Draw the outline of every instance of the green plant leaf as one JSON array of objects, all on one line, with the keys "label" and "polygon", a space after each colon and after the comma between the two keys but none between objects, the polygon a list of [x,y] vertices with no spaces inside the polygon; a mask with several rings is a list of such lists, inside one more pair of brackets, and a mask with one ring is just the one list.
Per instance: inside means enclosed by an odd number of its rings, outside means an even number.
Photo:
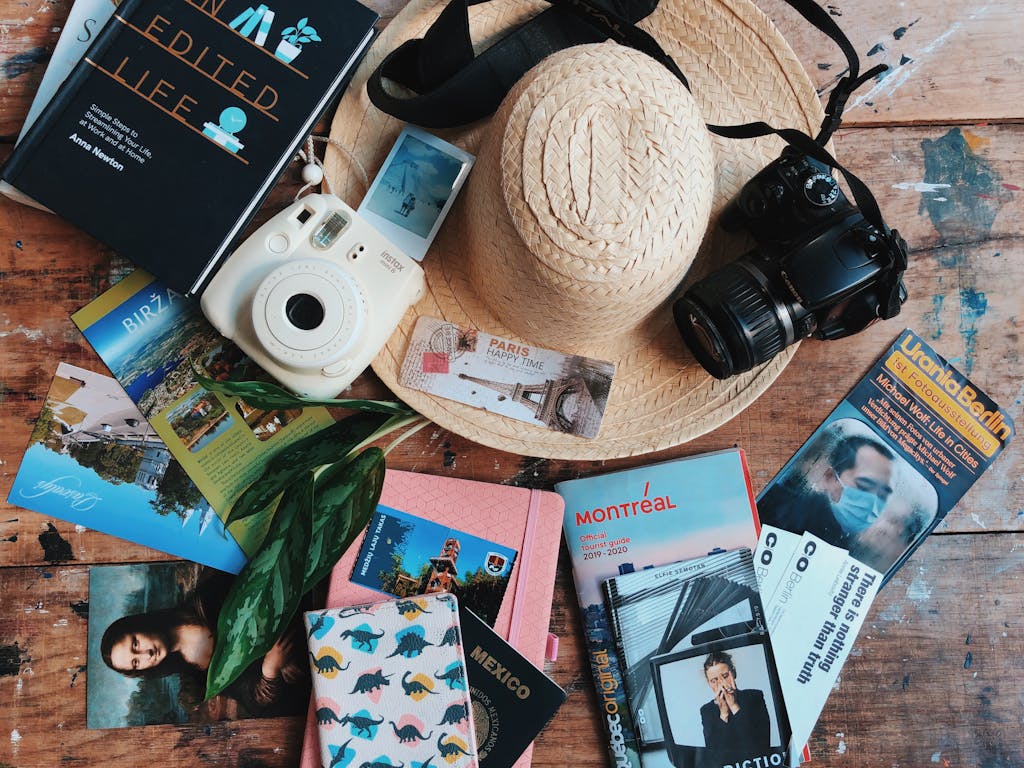
[{"label": "green plant leaf", "polygon": [[314,491],[313,473],[308,471],[307,476],[286,489],[264,542],[236,578],[226,596],[218,617],[214,651],[208,671],[206,698],[214,697],[237,679],[249,665],[263,657],[281,635],[295,614],[302,594],[310,538]]},{"label": "green plant leaf", "polygon": [[298,396],[271,382],[257,381],[218,381],[202,375],[192,363],[192,370],[197,382],[207,390],[241,398],[249,405],[267,410],[321,406],[330,407],[339,407],[368,412],[385,413],[395,415],[410,415],[415,412],[403,403],[391,401],[379,401],[359,399],[315,399]]},{"label": "green plant leaf", "polygon": [[323,471],[316,479],[314,494],[316,500],[314,508],[310,548],[303,579],[303,592],[308,591],[327,575],[357,536],[368,523],[377,505],[383,484],[385,465],[383,452],[377,448],[368,448],[350,462],[335,465]]},{"label": "green plant leaf", "polygon": [[226,525],[259,513],[270,506],[276,498],[302,474],[321,466],[342,460],[356,447],[389,420],[385,415],[377,413],[352,414],[313,434],[294,442],[274,455],[267,464],[263,475],[242,492],[230,509],[226,519]]}]

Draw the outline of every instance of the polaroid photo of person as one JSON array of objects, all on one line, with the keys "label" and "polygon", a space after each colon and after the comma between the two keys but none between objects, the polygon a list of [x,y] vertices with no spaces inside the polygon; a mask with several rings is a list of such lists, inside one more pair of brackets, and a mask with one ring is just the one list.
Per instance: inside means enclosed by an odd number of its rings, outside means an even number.
[{"label": "polaroid photo of person", "polygon": [[678,768],[720,768],[733,765],[784,765],[791,734],[772,653],[765,633],[751,633],[708,643],[652,659],[651,665],[669,760]]},{"label": "polaroid photo of person", "polygon": [[841,418],[829,424],[811,437],[758,498],[757,507],[762,522],[799,534],[807,531],[835,546],[841,547],[863,563],[889,577],[904,556],[929,531],[938,511],[938,496],[930,482],[898,452],[887,445],[868,424],[855,418]]},{"label": "polaroid photo of person", "polygon": [[402,130],[358,208],[360,215],[413,260],[422,261],[468,175],[475,159],[472,155],[418,128],[408,126]]}]

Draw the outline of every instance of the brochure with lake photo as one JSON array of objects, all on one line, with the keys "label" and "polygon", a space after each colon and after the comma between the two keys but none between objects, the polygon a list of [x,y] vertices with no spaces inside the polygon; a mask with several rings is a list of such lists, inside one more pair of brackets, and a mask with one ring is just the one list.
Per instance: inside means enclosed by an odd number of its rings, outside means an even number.
[{"label": "brochure with lake photo", "polygon": [[113,378],[60,362],[8,498],[9,503],[58,518],[236,574],[247,560],[244,554],[162,440]]}]

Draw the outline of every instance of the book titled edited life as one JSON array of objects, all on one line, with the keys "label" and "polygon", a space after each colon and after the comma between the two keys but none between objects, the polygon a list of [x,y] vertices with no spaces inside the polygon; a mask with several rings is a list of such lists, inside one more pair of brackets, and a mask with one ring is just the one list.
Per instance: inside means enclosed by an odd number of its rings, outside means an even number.
[{"label": "book titled edited life", "polygon": [[113,378],[60,362],[8,497],[9,503],[93,529],[235,574],[247,562],[244,554],[162,440]]},{"label": "book titled edited life", "polygon": [[467,674],[479,760],[482,768],[511,768],[552,718],[566,699],[566,692],[489,627],[484,621],[460,604],[461,637],[467,665]]},{"label": "book titled edited life", "polygon": [[665,743],[652,736],[650,745],[642,741],[627,700],[626,685],[606,605],[604,582],[611,578],[742,547],[753,548],[757,542],[759,526],[746,460],[741,449],[730,449],[602,475],[557,483],[555,489],[565,500],[563,530],[573,568],[573,577],[580,605],[588,655],[612,764],[623,767],[668,768],[676,764]]},{"label": "book titled edited life", "polygon": [[272,5],[240,0],[125,0],[99,33],[14,150],[0,174],[17,190],[71,221],[180,292],[194,295],[201,290],[327,107],[341,91],[373,39],[377,14],[354,0],[290,0]]},{"label": "book titled edited life", "polygon": [[[266,462],[280,449],[334,422],[325,408],[265,410],[251,406],[242,399],[208,391],[196,382],[192,366],[211,379],[265,380],[269,378],[236,345],[220,336],[206,320],[197,304],[139,269],[71,317],[121,385],[220,518],[224,520],[237,496],[263,473]],[[266,532],[249,518],[232,524],[228,530],[249,557]]]},{"label": "book titled edited life", "polygon": [[462,403],[534,425],[589,438],[597,437],[606,407],[615,368],[613,363],[534,347],[422,315],[417,321],[405,355],[399,377],[401,385]]},{"label": "book titled edited life", "polygon": [[457,596],[461,605],[466,606],[492,627],[498,616],[518,553],[513,549],[442,524],[384,506],[379,504],[368,525],[351,577],[351,582],[397,597],[406,597],[447,591]]},{"label": "book titled edited life", "polygon": [[905,330],[771,481],[756,501],[763,528],[755,558],[769,630],[775,640],[782,688],[789,704],[794,744],[808,738],[858,634],[875,596],[991,464],[1015,435],[1010,415],[911,330]]},{"label": "book titled edited life", "polygon": [[790,738],[789,722],[758,591],[751,550],[744,548],[620,576],[605,581],[606,603],[640,747],[641,764],[660,763],[659,747],[673,766],[780,765],[787,761]]}]

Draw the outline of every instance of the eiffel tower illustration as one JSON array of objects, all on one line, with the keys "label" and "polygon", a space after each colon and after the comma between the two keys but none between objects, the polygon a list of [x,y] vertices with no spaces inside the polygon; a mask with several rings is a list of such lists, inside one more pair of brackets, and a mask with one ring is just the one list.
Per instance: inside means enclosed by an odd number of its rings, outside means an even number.
[{"label": "eiffel tower illustration", "polygon": [[590,399],[583,377],[575,376],[545,381],[535,384],[511,383],[492,381],[460,373],[459,378],[468,380],[489,388],[525,406],[534,412],[536,418],[551,428],[575,434],[577,417],[577,410],[581,396]]}]

